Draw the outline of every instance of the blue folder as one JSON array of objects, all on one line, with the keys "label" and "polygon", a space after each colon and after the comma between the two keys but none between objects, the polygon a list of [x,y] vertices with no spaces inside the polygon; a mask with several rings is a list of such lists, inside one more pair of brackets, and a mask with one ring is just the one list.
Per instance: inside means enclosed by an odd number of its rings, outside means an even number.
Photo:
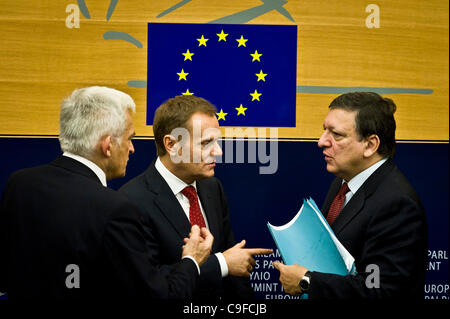
[{"label": "blue folder", "polygon": [[268,221],[268,227],[283,259],[286,265],[298,264],[304,266],[310,271],[314,271],[342,275],[355,274],[354,259],[351,255],[338,240],[318,208],[314,201],[311,198],[304,201],[300,210],[294,218],[286,224],[281,226],[273,226]]}]

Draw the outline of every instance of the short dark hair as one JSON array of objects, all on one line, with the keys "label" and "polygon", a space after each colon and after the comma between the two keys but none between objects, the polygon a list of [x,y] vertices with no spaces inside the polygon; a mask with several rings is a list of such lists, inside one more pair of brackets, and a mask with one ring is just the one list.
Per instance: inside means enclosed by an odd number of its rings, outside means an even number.
[{"label": "short dark hair", "polygon": [[380,145],[377,152],[381,155],[389,157],[394,157],[396,148],[395,137],[396,123],[394,118],[394,114],[396,110],[396,105],[390,98],[384,98],[378,94],[373,92],[353,92],[340,95],[332,101],[329,107],[331,109],[342,109],[350,111],[358,111],[355,120],[355,127],[360,139],[366,138],[375,133],[380,138]]},{"label": "short dark hair", "polygon": [[173,129],[182,127],[190,130],[189,124],[188,122],[194,113],[200,113],[212,116],[216,115],[217,111],[216,107],[203,98],[191,95],[181,95],[169,99],[159,106],[155,112],[153,124],[153,128],[157,153],[159,157],[167,153],[166,152],[163,141],[164,136],[171,133]]}]

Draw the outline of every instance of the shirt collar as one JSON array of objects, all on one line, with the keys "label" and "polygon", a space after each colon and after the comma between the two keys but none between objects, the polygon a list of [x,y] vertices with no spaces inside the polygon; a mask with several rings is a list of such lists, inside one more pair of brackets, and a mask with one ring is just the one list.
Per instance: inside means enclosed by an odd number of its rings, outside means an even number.
[{"label": "shirt collar", "polygon": [[64,156],[71,158],[83,164],[92,170],[96,175],[99,179],[103,186],[107,187],[106,176],[103,170],[93,162],[83,157],[68,152],[64,152],[63,155]]},{"label": "shirt collar", "polygon": [[[164,165],[160,159],[160,157],[158,157],[155,163],[155,167],[156,169],[167,183],[174,194],[176,195],[182,191],[185,187],[190,186],[180,179],[164,166]],[[193,186],[196,190],[196,181],[189,185]]]},{"label": "shirt collar", "polygon": [[381,165],[387,161],[387,158],[384,158],[366,169],[358,174],[354,177],[348,182],[348,186],[350,190],[354,195],[358,190],[364,183]]}]

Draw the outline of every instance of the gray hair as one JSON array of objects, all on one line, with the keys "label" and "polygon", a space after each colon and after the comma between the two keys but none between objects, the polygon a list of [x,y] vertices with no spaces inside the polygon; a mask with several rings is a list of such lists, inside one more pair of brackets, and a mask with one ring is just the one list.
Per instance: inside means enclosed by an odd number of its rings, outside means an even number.
[{"label": "gray hair", "polygon": [[111,88],[94,86],[75,90],[62,102],[60,116],[60,133],[59,138],[61,149],[65,152],[69,152],[80,156],[87,157],[92,155],[101,137],[109,135],[116,139],[120,143],[120,139],[126,129],[126,111],[129,110],[134,114],[136,106],[132,98],[126,93]]}]

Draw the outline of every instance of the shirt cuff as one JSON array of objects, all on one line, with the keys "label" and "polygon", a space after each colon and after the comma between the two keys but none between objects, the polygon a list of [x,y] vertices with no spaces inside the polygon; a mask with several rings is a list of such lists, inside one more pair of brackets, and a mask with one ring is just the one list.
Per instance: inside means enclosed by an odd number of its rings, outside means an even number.
[{"label": "shirt cuff", "polygon": [[228,267],[225,258],[222,253],[218,252],[220,253],[216,253],[215,255],[217,258],[218,259],[221,271],[222,278],[228,276]]},{"label": "shirt cuff", "polygon": [[187,256],[182,257],[182,259],[187,258],[192,260],[196,266],[196,267],[198,271],[199,276],[200,274],[200,268],[198,264],[195,259],[191,256],[187,255]]}]

